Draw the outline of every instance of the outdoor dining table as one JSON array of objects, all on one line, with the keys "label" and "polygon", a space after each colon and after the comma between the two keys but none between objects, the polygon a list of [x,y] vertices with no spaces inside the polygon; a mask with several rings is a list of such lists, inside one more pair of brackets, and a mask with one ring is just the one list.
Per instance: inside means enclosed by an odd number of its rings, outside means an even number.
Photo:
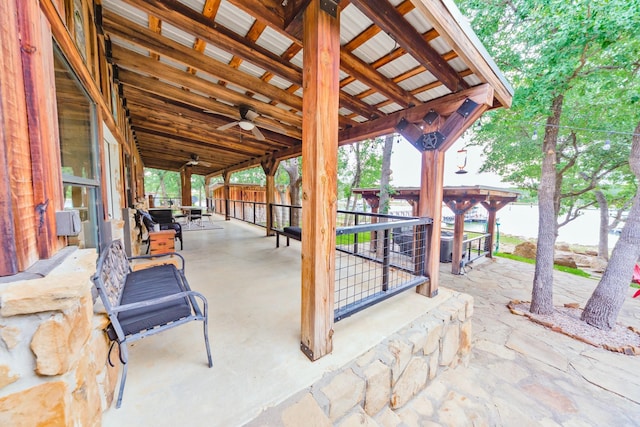
[{"label": "outdoor dining table", "polygon": [[[201,221],[201,215],[202,211],[204,208],[200,206],[181,206],[177,209],[180,210],[186,217],[186,225],[189,230],[193,221],[192,215],[192,211],[196,210],[200,210],[201,212],[199,218]],[[195,224],[199,227],[205,227],[201,224]]]}]

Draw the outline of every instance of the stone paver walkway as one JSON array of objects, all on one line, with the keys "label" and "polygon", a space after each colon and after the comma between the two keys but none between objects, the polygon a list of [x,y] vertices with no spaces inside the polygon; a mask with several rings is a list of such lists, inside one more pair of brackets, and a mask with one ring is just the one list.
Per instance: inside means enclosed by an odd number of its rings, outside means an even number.
[{"label": "stone paver walkway", "polygon": [[[511,314],[505,305],[512,299],[530,300],[534,266],[504,259],[487,261],[468,269],[466,276],[449,275],[450,265],[442,265],[441,286],[470,294],[475,298],[472,357],[468,366],[461,366],[443,373],[409,404],[395,414],[390,411],[376,420],[380,424],[390,426],[571,426],[640,426],[640,356],[626,356],[593,347],[542,327],[521,316]],[[576,302],[583,307],[598,281],[555,271],[554,288],[554,305]],[[622,324],[640,328],[640,299],[630,299],[631,289],[618,320]]]}]

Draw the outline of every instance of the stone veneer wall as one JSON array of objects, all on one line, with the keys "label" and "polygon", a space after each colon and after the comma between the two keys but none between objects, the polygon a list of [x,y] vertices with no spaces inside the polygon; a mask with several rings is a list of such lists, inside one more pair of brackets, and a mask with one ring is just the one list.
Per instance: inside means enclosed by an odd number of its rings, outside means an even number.
[{"label": "stone veneer wall", "polygon": [[469,362],[471,346],[471,317],[473,313],[473,298],[467,294],[454,293],[453,297],[446,301],[436,309],[427,313],[343,368],[326,374],[320,381],[281,404],[264,412],[247,425],[253,426],[274,425],[293,427],[305,425],[324,426],[354,426],[401,425],[401,420],[395,411],[403,407],[429,384],[441,371]]},{"label": "stone veneer wall", "polygon": [[[111,405],[118,374],[119,361],[114,369],[106,363],[109,346],[109,342],[103,330],[109,322],[105,314],[94,314],[90,278],[95,271],[96,249],[76,250],[45,278],[0,284],[0,426],[96,426],[101,424],[102,412]],[[118,361],[117,349],[113,349],[112,360]]]}]

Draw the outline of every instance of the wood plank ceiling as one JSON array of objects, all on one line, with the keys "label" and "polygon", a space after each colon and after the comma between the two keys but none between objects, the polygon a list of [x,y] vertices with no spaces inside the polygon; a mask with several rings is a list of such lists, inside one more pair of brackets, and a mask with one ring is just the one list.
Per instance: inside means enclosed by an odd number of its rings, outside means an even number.
[{"label": "wood plank ceiling", "polygon": [[[145,166],[178,171],[196,155],[199,163],[192,166],[192,173],[204,175],[256,165],[270,155],[285,159],[301,152],[302,103],[302,60],[301,19],[306,0],[102,0],[102,28],[110,46],[110,60],[117,66],[116,80],[121,86],[137,145]],[[463,94],[492,80],[502,84],[503,79],[498,70],[490,76],[477,70],[496,68],[491,66],[482,68],[467,55],[462,58],[451,46],[463,45],[439,33],[421,6],[431,0],[343,0],[339,2],[341,24],[340,141],[345,143],[369,136],[389,121],[396,122],[410,114],[416,124],[428,111],[426,102],[451,94]],[[241,120],[241,107],[253,110],[256,114],[248,113],[265,139],[237,125],[221,130],[221,126]],[[494,82],[495,95],[494,106],[509,105],[512,94],[507,83],[498,89]],[[477,57],[493,65],[482,49]]]}]

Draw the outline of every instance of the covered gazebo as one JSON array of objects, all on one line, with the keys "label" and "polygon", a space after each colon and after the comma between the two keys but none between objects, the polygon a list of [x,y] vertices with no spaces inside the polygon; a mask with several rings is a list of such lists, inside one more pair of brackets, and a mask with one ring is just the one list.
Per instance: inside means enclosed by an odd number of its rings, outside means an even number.
[{"label": "covered gazebo", "polygon": [[[448,206],[455,214],[454,225],[452,268],[452,274],[460,274],[463,255],[464,228],[465,214],[476,205],[480,204],[488,211],[487,226],[487,232],[490,236],[487,242],[489,248],[487,256],[492,258],[492,251],[496,221],[496,212],[517,199],[520,193],[505,189],[483,186],[453,186],[443,188],[442,202]],[[405,200],[412,206],[413,216],[419,216],[418,208],[420,204],[420,188],[414,187],[401,187],[395,189],[390,196],[394,199]],[[361,195],[374,212],[378,212],[380,189],[373,189],[354,189],[353,193]]]}]

